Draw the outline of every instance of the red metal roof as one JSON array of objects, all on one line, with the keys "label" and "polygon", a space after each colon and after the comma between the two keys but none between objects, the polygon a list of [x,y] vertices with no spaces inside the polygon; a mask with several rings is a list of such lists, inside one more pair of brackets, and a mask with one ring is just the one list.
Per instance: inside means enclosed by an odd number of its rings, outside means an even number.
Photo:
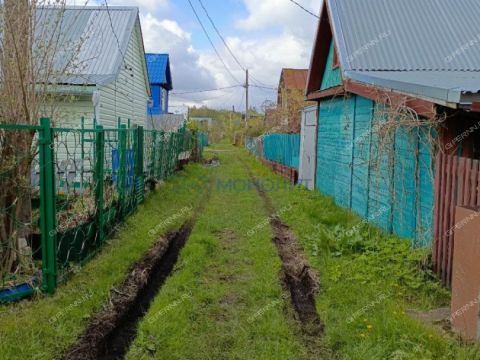
[{"label": "red metal roof", "polygon": [[284,87],[288,89],[292,89],[305,90],[308,76],[308,69],[282,69],[281,82],[283,79]]}]

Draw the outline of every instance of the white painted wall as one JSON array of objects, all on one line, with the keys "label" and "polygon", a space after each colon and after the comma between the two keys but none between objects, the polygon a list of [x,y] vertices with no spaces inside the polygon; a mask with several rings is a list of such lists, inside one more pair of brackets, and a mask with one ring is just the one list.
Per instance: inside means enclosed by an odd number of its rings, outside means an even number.
[{"label": "white painted wall", "polygon": [[116,127],[118,117],[122,117],[122,123],[126,124],[127,119],[131,119],[132,124],[145,125],[147,118],[147,104],[149,97],[149,82],[144,63],[144,57],[143,42],[139,22],[137,22],[125,55],[125,59],[120,73],[116,81],[100,89],[100,123],[107,128]]}]

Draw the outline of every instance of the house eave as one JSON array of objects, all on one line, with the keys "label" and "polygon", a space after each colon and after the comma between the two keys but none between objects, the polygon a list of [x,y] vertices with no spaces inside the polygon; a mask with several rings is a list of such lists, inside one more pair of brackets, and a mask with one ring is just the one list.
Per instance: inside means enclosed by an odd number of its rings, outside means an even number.
[{"label": "house eave", "polygon": [[377,88],[385,91],[392,92],[402,95],[411,97],[430,102],[446,107],[456,109],[462,101],[462,92],[457,89],[446,89],[423,85],[415,84],[392,80],[387,80],[372,76],[363,72],[352,71],[348,71],[343,74],[347,80],[349,80]]}]

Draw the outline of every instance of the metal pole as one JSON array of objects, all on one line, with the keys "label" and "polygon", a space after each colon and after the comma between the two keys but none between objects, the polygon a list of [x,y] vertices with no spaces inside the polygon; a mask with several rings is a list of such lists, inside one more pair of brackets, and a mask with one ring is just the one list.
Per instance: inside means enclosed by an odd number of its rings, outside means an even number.
[{"label": "metal pole", "polygon": [[97,244],[98,246],[102,245],[105,239],[104,216],[104,166],[105,150],[104,146],[105,142],[105,133],[102,125],[97,125],[95,135],[96,136],[95,141],[96,146],[95,153],[95,189],[96,211],[96,219],[95,219],[97,231]]},{"label": "metal pole", "polygon": [[127,164],[126,160],[127,134],[127,130],[126,125],[121,124],[119,130],[119,144],[118,148],[119,156],[119,165],[117,173],[117,180],[119,196],[120,210],[120,218],[123,219],[125,214],[126,188],[126,179],[127,173],[126,164]]},{"label": "metal pole", "polygon": [[42,251],[42,277],[43,275],[42,289],[49,294],[54,294],[57,284],[57,245],[56,222],[56,201],[55,186],[54,163],[54,149],[53,151],[54,135],[51,126],[50,118],[43,118],[40,120],[42,129],[39,134],[40,138],[39,144],[40,166],[40,212]]}]

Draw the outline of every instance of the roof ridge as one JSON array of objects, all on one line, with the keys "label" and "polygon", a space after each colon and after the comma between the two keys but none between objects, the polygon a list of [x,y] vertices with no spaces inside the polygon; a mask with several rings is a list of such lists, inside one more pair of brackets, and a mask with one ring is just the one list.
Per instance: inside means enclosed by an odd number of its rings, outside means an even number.
[{"label": "roof ridge", "polygon": [[70,10],[102,10],[106,11],[119,10],[117,11],[123,10],[128,11],[126,10],[133,11],[131,10],[139,11],[139,7],[137,6],[110,6],[109,4],[108,8],[105,6],[86,6],[70,5],[66,5],[61,7],[50,5],[47,5],[39,7],[39,9],[50,9],[63,10],[61,9]]}]

